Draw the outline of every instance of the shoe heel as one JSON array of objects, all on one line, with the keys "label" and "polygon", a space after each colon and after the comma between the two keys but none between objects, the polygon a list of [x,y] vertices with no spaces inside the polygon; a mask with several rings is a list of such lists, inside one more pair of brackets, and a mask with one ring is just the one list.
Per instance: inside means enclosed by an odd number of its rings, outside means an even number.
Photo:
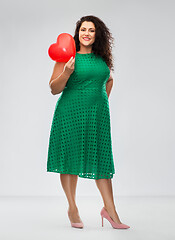
[{"label": "shoe heel", "polygon": [[105,209],[104,207],[103,207],[100,213],[102,218],[102,228],[103,226],[103,218],[106,218],[111,224],[113,228],[122,229],[126,229],[131,227],[127,225],[122,223],[119,224],[113,221],[111,217],[110,217],[108,213]]}]

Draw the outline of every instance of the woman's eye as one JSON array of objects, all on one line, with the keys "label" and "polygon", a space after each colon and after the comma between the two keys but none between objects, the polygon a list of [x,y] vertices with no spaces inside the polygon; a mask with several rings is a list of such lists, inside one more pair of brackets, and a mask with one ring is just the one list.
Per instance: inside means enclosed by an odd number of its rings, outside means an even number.
[{"label": "woman's eye", "polygon": [[[94,30],[91,30],[91,32],[94,32]],[[81,30],[84,31],[84,29]]]}]

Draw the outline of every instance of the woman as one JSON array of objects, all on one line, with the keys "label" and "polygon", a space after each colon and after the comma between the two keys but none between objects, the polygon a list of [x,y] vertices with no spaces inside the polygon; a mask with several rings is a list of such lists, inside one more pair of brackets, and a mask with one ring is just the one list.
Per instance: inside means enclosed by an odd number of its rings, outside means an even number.
[{"label": "woman", "polygon": [[51,129],[49,142],[47,166],[47,171],[60,173],[60,180],[69,204],[68,214],[72,227],[84,228],[75,201],[76,188],[78,176],[83,178],[94,179],[104,201],[104,206],[100,212],[102,219],[102,227],[103,225],[103,217],[109,220],[111,224],[114,228],[129,228],[129,226],[121,223],[115,208],[111,180],[115,172],[112,151],[110,123],[110,116],[108,99],[113,83],[113,79],[110,72],[113,68],[111,49],[111,40],[113,39],[108,29],[100,19],[92,15],[82,17],[76,24],[76,28],[74,38],[76,45],[76,54],[75,59],[71,58],[67,63],[56,62],[54,68],[52,76],[49,83],[53,95],[63,92],[56,104]]}]

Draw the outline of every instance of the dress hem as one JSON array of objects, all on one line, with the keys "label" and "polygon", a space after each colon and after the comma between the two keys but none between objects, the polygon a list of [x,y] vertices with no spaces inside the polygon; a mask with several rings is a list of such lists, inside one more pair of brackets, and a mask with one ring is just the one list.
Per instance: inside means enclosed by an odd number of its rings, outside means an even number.
[{"label": "dress hem", "polygon": [[[96,174],[95,173],[93,177],[88,176],[87,173],[79,173],[75,172],[77,173],[73,172],[75,173],[71,172],[65,172],[58,170],[51,170],[47,169],[47,172],[50,172],[64,174],[68,174],[77,175],[82,178],[93,179],[95,180],[96,178],[96,180],[101,179],[112,179],[114,174],[116,173],[114,172],[110,174],[112,175],[108,174],[105,175],[107,175],[106,177],[104,176],[97,177],[97,176],[95,177]],[[101,175],[103,174],[98,174]]]}]

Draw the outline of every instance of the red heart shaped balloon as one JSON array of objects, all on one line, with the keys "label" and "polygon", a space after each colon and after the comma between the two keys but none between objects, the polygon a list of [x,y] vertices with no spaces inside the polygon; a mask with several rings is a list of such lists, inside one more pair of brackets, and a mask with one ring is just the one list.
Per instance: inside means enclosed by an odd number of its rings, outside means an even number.
[{"label": "red heart shaped balloon", "polygon": [[61,33],[57,38],[57,42],[53,44],[51,44],[48,50],[48,53],[51,59],[57,62],[66,62],[73,56],[75,59],[76,50],[76,46],[74,38],[69,34],[67,33]]}]

